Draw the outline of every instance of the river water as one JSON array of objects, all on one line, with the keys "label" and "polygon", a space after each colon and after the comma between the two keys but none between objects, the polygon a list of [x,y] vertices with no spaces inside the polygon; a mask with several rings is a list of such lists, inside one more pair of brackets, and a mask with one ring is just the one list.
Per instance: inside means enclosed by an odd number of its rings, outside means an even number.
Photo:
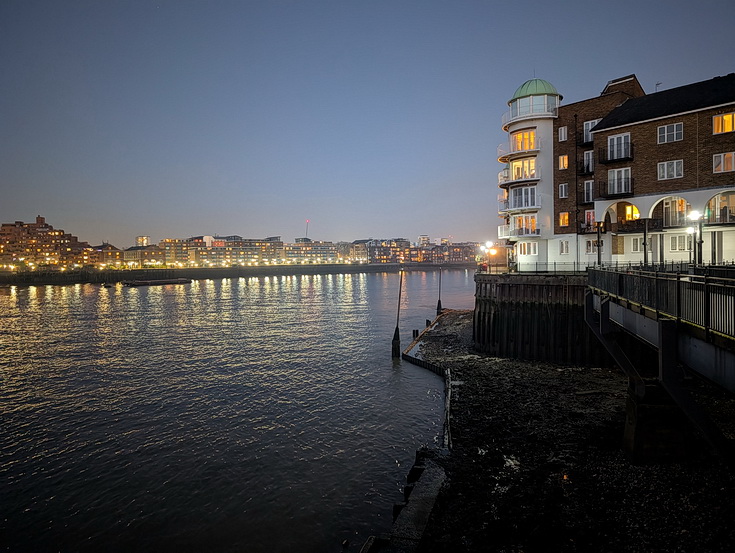
[{"label": "river water", "polygon": [[[187,285],[131,288],[88,285],[0,288],[0,549],[10,551],[98,551],[339,552],[343,540],[350,540],[349,551],[357,551],[368,536],[389,530],[393,503],[402,500],[401,490],[417,448],[439,442],[443,419],[443,383],[438,375],[390,357],[398,304],[399,274],[380,273],[199,280]],[[411,332],[435,316],[440,272],[404,272],[400,319],[402,349],[411,341]],[[443,271],[441,297],[444,308],[470,309],[473,304],[474,284],[472,271]]]}]

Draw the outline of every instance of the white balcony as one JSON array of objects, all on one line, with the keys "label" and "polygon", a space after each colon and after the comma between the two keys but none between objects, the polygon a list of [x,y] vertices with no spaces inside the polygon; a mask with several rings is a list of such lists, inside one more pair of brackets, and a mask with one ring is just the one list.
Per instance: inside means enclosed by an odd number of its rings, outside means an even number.
[{"label": "white balcony", "polygon": [[539,198],[532,204],[526,201],[514,201],[511,199],[498,197],[498,212],[502,213],[509,212],[529,212],[538,211],[541,207]]},{"label": "white balcony", "polygon": [[510,111],[504,113],[502,117],[502,128],[507,131],[508,125],[516,121],[520,121],[530,119],[535,119],[549,117],[557,118],[558,108],[542,108],[541,110],[535,111],[528,110],[517,113],[513,113]]},{"label": "white balcony", "polygon": [[499,162],[504,163],[509,161],[517,156],[526,155],[536,153],[541,150],[542,142],[540,138],[536,137],[533,141],[524,141],[524,144],[517,144],[513,142],[500,144],[497,149],[497,153]]},{"label": "white balcony", "polygon": [[515,183],[519,183],[527,181],[533,181],[540,180],[541,176],[540,175],[541,172],[539,167],[536,167],[532,170],[521,170],[513,172],[510,168],[504,169],[498,173],[498,186],[506,186]]},{"label": "white balcony", "polygon": [[533,229],[529,228],[512,228],[511,225],[500,225],[498,228],[498,239],[519,237],[528,236],[540,236],[540,229],[538,228]]}]

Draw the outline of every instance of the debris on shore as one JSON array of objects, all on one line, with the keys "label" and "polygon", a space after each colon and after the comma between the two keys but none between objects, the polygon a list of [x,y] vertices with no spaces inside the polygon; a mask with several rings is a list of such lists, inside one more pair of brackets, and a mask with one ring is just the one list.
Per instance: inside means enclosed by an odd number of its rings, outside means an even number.
[{"label": "debris on shore", "polygon": [[521,553],[538,552],[722,552],[735,550],[735,479],[722,459],[700,446],[689,459],[646,465],[634,465],[621,448],[626,412],[627,379],[615,369],[571,367],[488,357],[472,351],[472,311],[447,312],[420,341],[420,357],[452,372],[450,419],[452,447],[451,453],[434,452],[435,461],[446,471],[446,481],[438,495],[417,551],[428,553],[473,552]]}]

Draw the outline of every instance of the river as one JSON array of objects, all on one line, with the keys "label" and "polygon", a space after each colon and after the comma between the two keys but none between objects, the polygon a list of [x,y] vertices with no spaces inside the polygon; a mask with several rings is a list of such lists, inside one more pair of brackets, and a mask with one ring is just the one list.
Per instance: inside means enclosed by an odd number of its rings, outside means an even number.
[{"label": "river", "polygon": [[[402,500],[401,490],[417,448],[440,442],[444,396],[442,379],[428,371],[391,358],[391,342],[396,324],[399,274],[377,273],[196,280],[192,284],[134,288],[85,285],[0,288],[0,546],[7,551],[98,551],[339,552],[343,539],[351,542],[348,551],[358,551],[368,536],[389,530],[393,503]],[[411,332],[435,317],[440,272],[404,272],[400,318],[402,349],[411,341]],[[474,297],[473,272],[465,270],[443,271],[441,297],[444,308],[471,309]]]}]

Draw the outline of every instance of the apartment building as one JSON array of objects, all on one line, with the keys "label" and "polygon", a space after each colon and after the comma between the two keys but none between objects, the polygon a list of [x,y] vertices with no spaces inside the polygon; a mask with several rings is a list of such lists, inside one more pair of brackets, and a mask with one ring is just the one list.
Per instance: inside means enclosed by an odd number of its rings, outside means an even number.
[{"label": "apartment building", "polygon": [[83,266],[89,263],[92,255],[92,249],[87,242],[79,241],[77,237],[58,229],[47,223],[44,217],[38,215],[34,223],[26,223],[22,221],[17,221],[0,225],[0,264],[7,267],[50,268],[64,268],[78,266]]},{"label": "apartment building", "polygon": [[735,261],[735,74],[646,95],[634,74],[607,82],[600,96],[561,106],[561,97],[550,83],[535,78],[520,87],[509,102],[511,109],[502,122],[511,142],[499,154],[499,160],[507,166],[498,176],[501,190],[499,213],[506,223],[499,228],[499,238],[506,239],[514,266],[520,271],[553,268],[581,268],[599,263],[687,261],[706,262]]}]

